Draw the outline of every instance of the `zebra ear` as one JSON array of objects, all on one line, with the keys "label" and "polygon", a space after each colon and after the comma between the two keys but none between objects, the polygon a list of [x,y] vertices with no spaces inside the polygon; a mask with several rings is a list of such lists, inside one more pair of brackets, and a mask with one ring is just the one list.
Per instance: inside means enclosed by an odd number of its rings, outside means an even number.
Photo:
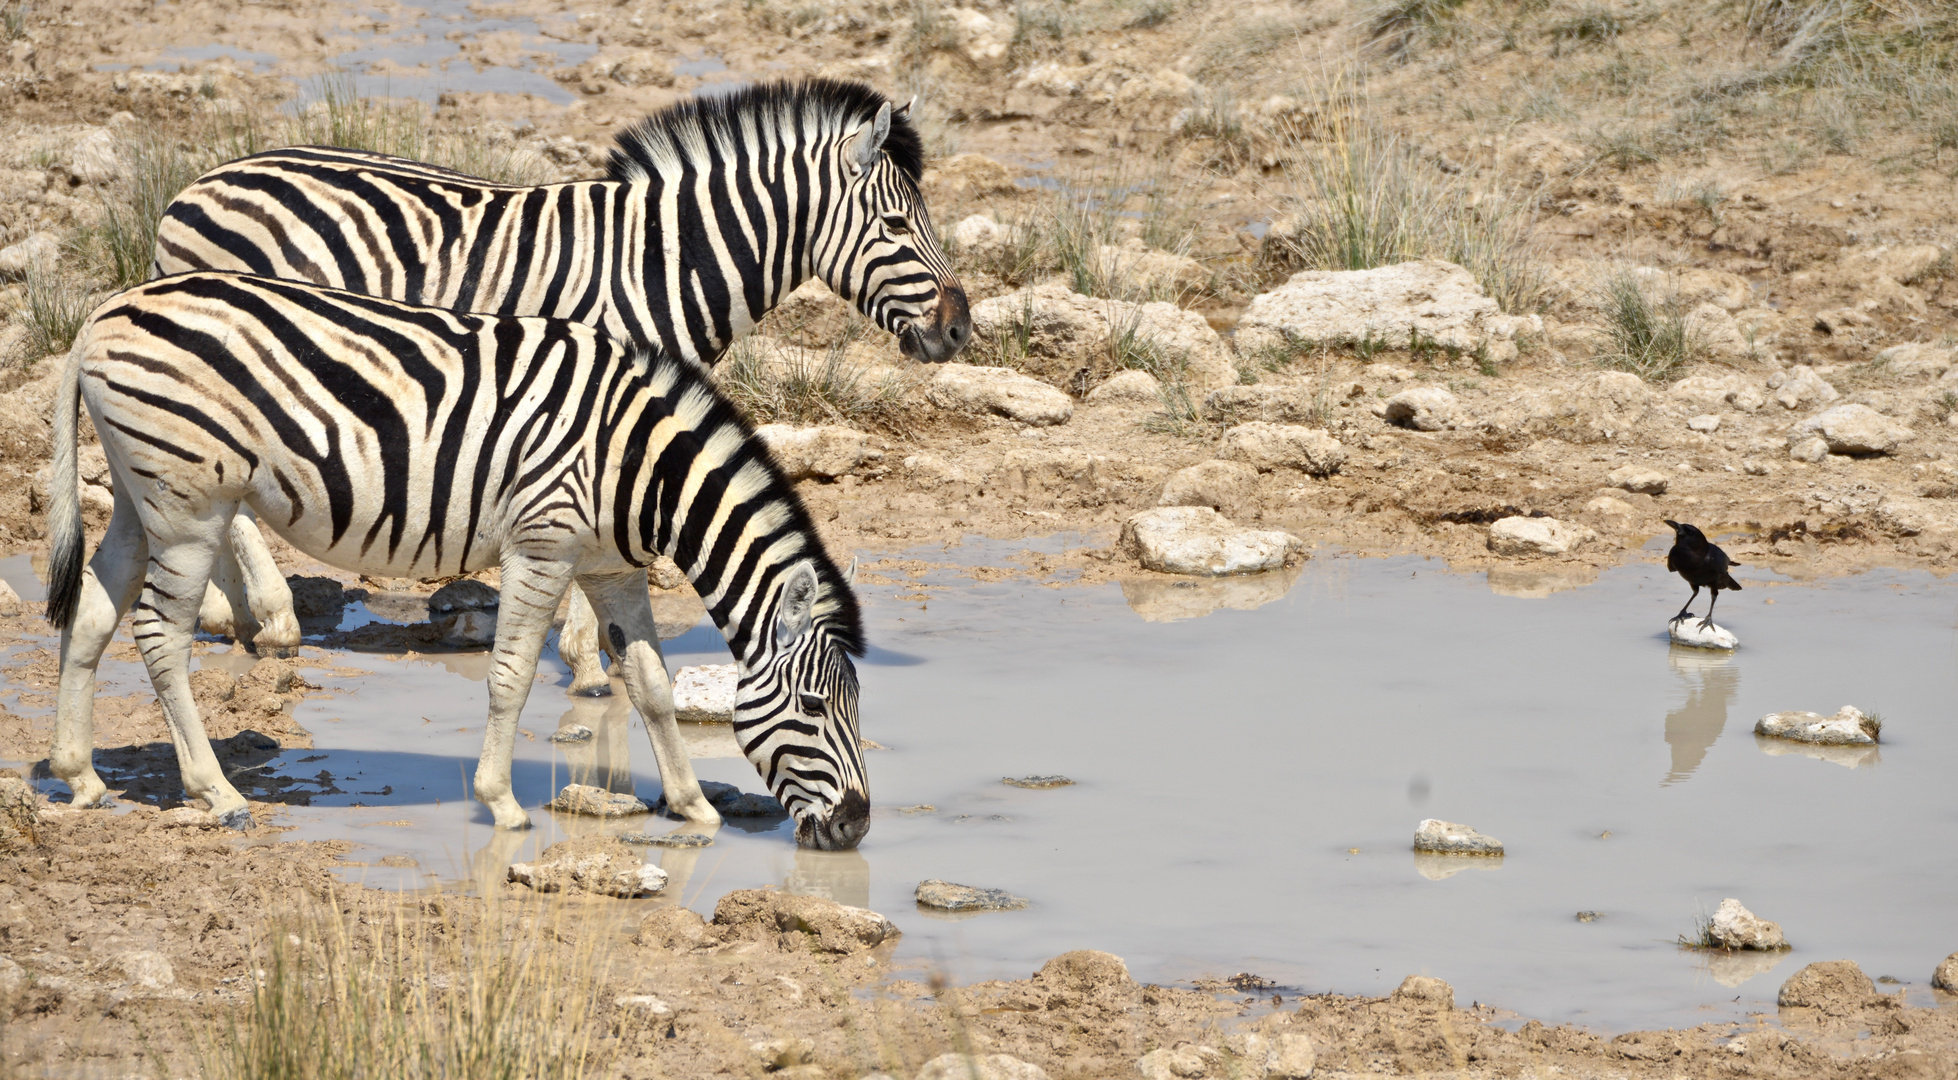
[{"label": "zebra ear", "polygon": [[775,629],[777,645],[787,646],[802,637],[808,630],[813,620],[813,609],[818,590],[818,580],[812,568],[805,562],[792,571],[782,590]]},{"label": "zebra ear", "polygon": [[892,112],[890,104],[886,101],[880,107],[874,118],[866,128],[859,129],[853,149],[853,159],[860,169],[868,169],[875,163],[889,134]]},{"label": "zebra ear", "polygon": [[858,567],[858,560],[854,555],[844,574],[845,583],[853,586]]},{"label": "zebra ear", "polygon": [[916,104],[918,97],[914,94],[905,104],[896,108],[892,114],[895,119],[908,119],[911,111]]}]

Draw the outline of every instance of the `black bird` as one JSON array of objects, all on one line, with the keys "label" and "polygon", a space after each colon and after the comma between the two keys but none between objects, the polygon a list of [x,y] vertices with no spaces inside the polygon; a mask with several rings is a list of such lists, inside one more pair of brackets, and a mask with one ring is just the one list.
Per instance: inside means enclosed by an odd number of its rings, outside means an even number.
[{"label": "black bird", "polygon": [[1667,557],[1667,568],[1680,574],[1693,590],[1685,606],[1669,622],[1675,624],[1687,618],[1692,604],[1702,587],[1712,590],[1708,613],[1700,622],[1702,628],[1712,628],[1711,614],[1720,590],[1741,590],[1741,585],[1729,574],[1729,567],[1741,565],[1733,560],[1719,547],[1711,543],[1701,531],[1693,525],[1666,520],[1666,524],[1674,530],[1676,540]]}]

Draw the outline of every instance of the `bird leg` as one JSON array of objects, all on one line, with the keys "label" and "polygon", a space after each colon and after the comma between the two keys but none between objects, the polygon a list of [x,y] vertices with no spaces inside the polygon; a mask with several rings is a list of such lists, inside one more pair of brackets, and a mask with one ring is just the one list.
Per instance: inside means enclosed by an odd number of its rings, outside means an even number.
[{"label": "bird leg", "polygon": [[1669,620],[1669,625],[1677,624],[1687,618],[1690,614],[1690,608],[1700,590],[1700,586],[1692,585],[1692,592],[1687,602],[1677,614]]},{"label": "bird leg", "polygon": [[1717,604],[1717,599],[1720,589],[1716,587],[1712,589],[1710,597],[1709,610],[1706,616],[1701,620],[1700,625],[1702,629],[1710,630],[1715,628],[1711,618],[1714,605]]}]

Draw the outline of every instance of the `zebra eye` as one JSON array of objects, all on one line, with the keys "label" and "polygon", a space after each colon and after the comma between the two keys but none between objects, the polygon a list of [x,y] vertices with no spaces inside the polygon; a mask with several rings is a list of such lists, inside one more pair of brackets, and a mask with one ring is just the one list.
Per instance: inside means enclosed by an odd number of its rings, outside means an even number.
[{"label": "zebra eye", "polygon": [[911,230],[908,222],[902,214],[886,214],[883,218],[883,223],[888,232],[895,236],[905,236],[910,234]]},{"label": "zebra eye", "polygon": [[826,702],[822,695],[813,693],[801,693],[800,698],[802,710],[805,715],[816,716],[824,715]]}]

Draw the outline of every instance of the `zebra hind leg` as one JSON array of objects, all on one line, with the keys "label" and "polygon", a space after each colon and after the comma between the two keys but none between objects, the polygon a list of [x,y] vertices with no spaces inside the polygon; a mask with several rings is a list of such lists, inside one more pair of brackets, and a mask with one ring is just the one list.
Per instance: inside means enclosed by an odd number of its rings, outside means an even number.
[{"label": "zebra hind leg", "polygon": [[118,488],[113,517],[83,576],[77,611],[71,624],[63,630],[55,731],[49,754],[49,770],[70,787],[74,807],[103,806],[108,789],[92,767],[93,711],[98,661],[140,588],[148,547],[137,513],[124,494],[126,484]]},{"label": "zebra hind leg", "polygon": [[498,829],[528,829],[531,821],[512,792],[511,767],[517,723],[535,678],[539,657],[559,605],[572,579],[573,566],[566,562],[513,554],[503,560],[496,636],[488,679],[489,711],[484,745],[475,776],[475,797],[491,809]]},{"label": "zebra hind leg", "polygon": [[249,637],[239,635],[240,642],[249,641],[259,656],[286,658],[296,656],[301,636],[291,591],[249,509],[242,506],[229,527],[221,564],[235,567],[241,578],[246,604],[256,628]]},{"label": "zebra hind leg", "polygon": [[219,503],[198,515],[184,514],[181,519],[149,514],[144,522],[150,553],[147,573],[132,621],[132,630],[172,734],[185,791],[191,797],[204,799],[217,822],[235,830],[249,829],[253,823],[248,803],[225,776],[216,758],[191,693],[188,676],[192,640],[198,614],[236,504]]},{"label": "zebra hind leg", "polygon": [[671,683],[664,665],[643,571],[635,570],[614,574],[588,575],[580,579],[622,669],[629,699],[643,718],[656,757],[668,808],[696,826],[717,826],[722,819],[702,793],[675,718]]},{"label": "zebra hind leg", "polygon": [[559,655],[571,669],[573,678],[569,693],[580,696],[603,696],[611,693],[609,676],[600,662],[601,645],[598,633],[598,620],[583,590],[572,590],[564,623],[559,636]]}]

